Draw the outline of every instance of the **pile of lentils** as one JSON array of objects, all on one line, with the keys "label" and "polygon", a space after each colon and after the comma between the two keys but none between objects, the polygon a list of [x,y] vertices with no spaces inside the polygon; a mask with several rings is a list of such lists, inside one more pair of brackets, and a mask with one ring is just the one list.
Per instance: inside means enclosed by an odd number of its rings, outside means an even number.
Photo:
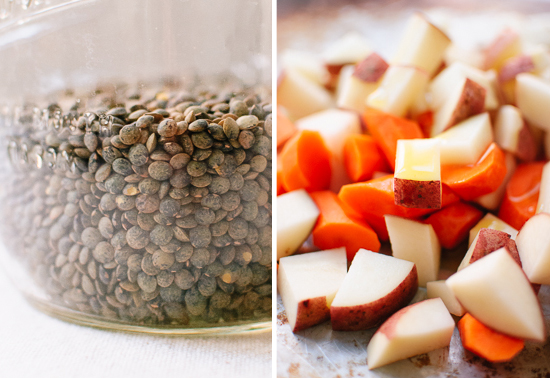
[{"label": "pile of lentils", "polygon": [[272,105],[253,93],[202,93],[194,95],[184,92],[161,91],[148,98],[139,94],[125,96],[124,101],[116,101],[112,95],[103,95],[99,109],[85,111],[77,100],[65,114],[59,105],[53,103],[45,110],[48,121],[44,128],[29,127],[23,135],[9,142],[29,154],[26,158],[34,168],[11,170],[6,183],[3,233],[10,250],[22,260],[33,277],[54,303],[81,312],[137,324],[187,326],[208,323],[222,323],[271,317],[272,167]]}]

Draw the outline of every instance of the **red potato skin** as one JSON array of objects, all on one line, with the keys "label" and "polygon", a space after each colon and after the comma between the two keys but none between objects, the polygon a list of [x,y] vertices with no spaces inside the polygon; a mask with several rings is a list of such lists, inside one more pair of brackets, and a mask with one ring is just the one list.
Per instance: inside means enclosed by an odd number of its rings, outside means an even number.
[{"label": "red potato skin", "polygon": [[[395,215],[411,219],[415,219],[435,211],[431,209],[419,209],[407,208],[395,205],[392,185],[393,181],[393,175],[388,175],[367,182],[345,185],[340,190],[339,197],[346,206],[344,209],[349,217],[363,219],[371,226],[378,236],[381,241],[388,241],[389,238],[384,218],[385,214]],[[442,183],[442,208],[459,201],[459,197],[446,185]],[[370,188],[377,188],[385,195],[382,197],[373,196]]]},{"label": "red potato skin", "polygon": [[490,69],[495,63],[499,59],[499,55],[509,46],[516,42],[519,37],[517,33],[510,29],[506,29],[485,49],[484,54],[485,55],[484,66],[485,70]]},{"label": "red potato skin", "polygon": [[375,83],[379,81],[386,71],[389,65],[385,60],[376,53],[372,53],[366,58],[362,61],[357,64],[354,71],[353,76],[366,83]]},{"label": "red potato skin", "polygon": [[479,231],[479,235],[471,257],[469,263],[471,264],[494,251],[504,247],[520,267],[522,267],[521,261],[517,249],[515,241],[511,239],[510,235],[508,233],[493,229],[483,228]]},{"label": "red potato skin", "polygon": [[405,306],[412,300],[418,289],[418,277],[416,267],[414,265],[410,272],[407,276],[395,289],[385,296],[373,302],[356,306],[344,307],[339,307],[331,306],[330,313],[332,328],[335,331],[354,331],[363,330],[375,327],[397,311]]},{"label": "red potato skin", "polygon": [[329,79],[325,85],[325,89],[332,91],[335,89],[337,85],[340,72],[345,64],[325,64],[325,68],[326,68],[330,75]]},{"label": "red potato skin", "polygon": [[394,198],[395,204],[401,206],[409,208],[434,209],[440,209],[442,202],[442,192],[441,181],[437,180],[425,181],[419,181],[396,178],[394,178]]},{"label": "red potato skin", "polygon": [[530,162],[536,160],[537,150],[537,145],[533,136],[529,128],[525,122],[518,136],[518,141],[517,150],[515,154],[518,158],[524,162]]},{"label": "red potato skin", "polygon": [[448,123],[443,131],[446,130],[472,116],[482,113],[484,109],[486,92],[485,88],[470,79],[466,79],[461,97]]},{"label": "red potato skin", "polygon": [[523,55],[508,59],[502,67],[498,73],[498,80],[500,83],[508,81],[514,79],[518,74],[526,72],[530,72],[534,70],[535,66],[532,57]]},{"label": "red potato skin", "polygon": [[300,302],[298,305],[297,317],[295,326],[292,332],[298,332],[326,321],[330,319],[330,310],[327,304],[326,297],[311,298]]}]

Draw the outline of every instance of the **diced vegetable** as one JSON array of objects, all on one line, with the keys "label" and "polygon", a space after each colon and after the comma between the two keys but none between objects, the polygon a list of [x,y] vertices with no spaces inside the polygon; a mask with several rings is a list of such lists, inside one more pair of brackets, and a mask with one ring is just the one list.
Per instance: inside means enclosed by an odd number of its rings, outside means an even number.
[{"label": "diced vegetable", "polygon": [[389,168],[386,163],[383,155],[373,138],[368,135],[351,135],[347,137],[344,146],[344,162],[347,174],[353,182],[365,181],[371,179],[374,172],[378,171],[387,172]]},{"label": "diced vegetable", "polygon": [[535,162],[531,163],[520,164],[507,185],[505,193],[498,215],[502,220],[518,230],[522,227],[525,222],[535,214],[539,195],[540,185],[544,164],[544,162]]},{"label": "diced vegetable", "polygon": [[458,327],[462,343],[465,349],[491,362],[497,363],[509,361],[521,351],[524,347],[524,340],[515,338],[496,331],[486,326],[467,312],[458,323]]},{"label": "diced vegetable", "polygon": [[436,209],[441,209],[441,190],[440,157],[440,141],[435,139],[414,139],[412,140],[398,140],[397,145],[395,170],[394,179],[394,190],[395,204],[401,206],[413,208]]},{"label": "diced vegetable", "polygon": [[296,132],[296,128],[292,122],[285,116],[284,111],[281,107],[278,107],[277,112],[277,146],[278,148],[284,145],[286,141],[292,137]]},{"label": "diced vegetable", "polygon": [[441,170],[442,181],[464,200],[471,200],[482,195],[495,191],[503,180],[506,174],[506,169],[505,154],[496,144],[492,143],[484,154],[475,165],[442,165]]},{"label": "diced vegetable", "polygon": [[[366,220],[377,233],[380,240],[387,241],[388,237],[384,219],[385,214],[395,215],[411,219],[415,219],[435,211],[435,209],[424,209],[406,208],[395,204],[393,189],[393,176],[391,175],[365,182],[346,185],[340,190],[339,197],[355,214]],[[446,185],[442,185],[442,208],[459,200],[458,196],[451,190]]]},{"label": "diced vegetable", "polygon": [[450,249],[457,247],[462,241],[468,237],[469,230],[483,217],[483,212],[476,208],[464,202],[460,201],[452,204],[430,215],[424,222],[428,224],[431,224],[443,248]]},{"label": "diced vegetable", "polygon": [[282,181],[285,190],[290,191],[301,189],[305,189],[309,191],[323,190],[329,188],[331,177],[331,155],[318,131],[302,130],[289,140],[285,145],[281,153]]},{"label": "diced vegetable", "polygon": [[373,138],[384,153],[387,161],[393,170],[395,167],[395,163],[397,144],[397,140],[402,139],[412,139],[423,138],[423,133],[419,126],[416,122],[388,114],[374,109],[367,109],[364,114],[364,121],[369,131]]},{"label": "diced vegetable", "polygon": [[311,197],[316,204],[320,211],[320,215],[312,233],[314,245],[322,249],[328,249],[340,247],[346,247],[348,261],[352,261],[357,251],[361,248],[377,252],[381,246],[376,234],[368,224],[361,220],[349,218],[342,208],[344,206],[338,198],[336,194],[330,191],[311,192]]}]

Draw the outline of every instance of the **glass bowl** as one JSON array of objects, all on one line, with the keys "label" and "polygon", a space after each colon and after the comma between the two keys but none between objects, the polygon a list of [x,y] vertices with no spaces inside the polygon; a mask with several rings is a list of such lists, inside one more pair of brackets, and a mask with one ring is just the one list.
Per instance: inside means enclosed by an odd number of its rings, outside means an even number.
[{"label": "glass bowl", "polygon": [[264,330],[271,328],[271,29],[270,2],[242,0],[227,2],[129,0],[31,1],[0,2],[0,123],[1,143],[0,231],[5,248],[0,253],[3,268],[30,303],[46,313],[71,322],[111,329],[168,334],[214,334]]}]

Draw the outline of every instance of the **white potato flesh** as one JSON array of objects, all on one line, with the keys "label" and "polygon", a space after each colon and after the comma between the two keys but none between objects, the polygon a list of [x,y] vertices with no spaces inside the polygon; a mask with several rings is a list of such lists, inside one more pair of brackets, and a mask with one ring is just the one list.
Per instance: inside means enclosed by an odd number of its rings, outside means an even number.
[{"label": "white potato flesh", "polygon": [[348,33],[338,40],[328,46],[322,53],[322,58],[327,65],[342,65],[359,62],[369,55],[372,51],[366,38],[360,34],[356,33]]},{"label": "white potato flesh", "polygon": [[363,113],[366,107],[365,103],[368,96],[375,91],[379,84],[378,82],[373,83],[369,82],[365,82],[352,75],[348,75],[342,85],[342,88],[338,91],[337,106],[341,108],[354,110],[360,113]]},{"label": "white potato flesh", "polygon": [[498,111],[495,123],[495,141],[502,149],[514,153],[518,150],[519,137],[519,133],[524,126],[524,122],[520,111],[517,107],[510,105],[503,105]]},{"label": "white potato flesh", "polygon": [[360,249],[356,254],[353,260],[348,273],[336,295],[331,305],[335,307],[351,307],[371,303],[381,299],[388,295],[404,281],[409,275],[414,267],[414,263],[371,251]]},{"label": "white potato flesh", "polygon": [[544,341],[546,337],[544,321],[539,301],[530,283],[522,269],[514,260],[505,248],[501,248],[476,261],[450,277],[446,281],[458,300],[471,315],[487,326],[505,334],[515,337],[539,341]]},{"label": "white potato flesh", "polygon": [[284,194],[277,197],[277,259],[295,253],[308,237],[314,226],[320,213],[315,203],[306,191],[304,189],[293,191]]},{"label": "white potato flesh", "polygon": [[465,310],[462,306],[458,301],[452,292],[446,284],[445,280],[440,280],[438,281],[434,281],[428,282],[426,286],[427,290],[427,297],[431,299],[432,298],[441,298],[441,299],[447,308],[450,313],[457,316],[464,316]]},{"label": "white potato flesh", "polygon": [[526,275],[532,283],[550,285],[550,214],[545,213],[541,213],[532,217],[525,223],[517,237],[516,242],[521,261]]},{"label": "white potato flesh", "polygon": [[[434,137],[465,119],[459,119],[466,115],[474,115],[481,112],[485,100],[483,87],[476,82],[468,78],[464,78],[448,87],[448,94],[444,101],[439,108],[435,108],[433,120],[433,125],[430,132],[430,136]],[[456,117],[460,114],[460,118]]]},{"label": "white potato flesh", "polygon": [[434,298],[413,304],[397,312],[384,323],[371,339],[367,347],[367,361],[369,369],[373,369],[404,359],[445,347],[449,346],[455,326],[454,320],[440,298]]},{"label": "white potato flesh", "polygon": [[333,107],[333,100],[331,95],[324,87],[302,75],[301,73],[293,69],[288,69],[283,72],[277,91],[277,103],[287,109],[291,120],[295,120],[325,109]]},{"label": "white potato flesh", "polygon": [[369,95],[366,101],[366,105],[394,115],[399,117],[404,116],[415,100],[420,95],[424,92],[428,79],[426,72],[417,68],[409,66],[390,66],[385,73],[379,86],[374,92]]},{"label": "white potato flesh", "polygon": [[441,164],[457,164],[464,165],[476,163],[493,141],[493,135],[490,118],[487,112],[471,117],[438,135],[434,139],[441,140],[440,147],[440,158]]},{"label": "white potato flesh", "polygon": [[[349,79],[353,74],[355,70],[355,65],[351,64],[347,64],[349,65],[344,65],[341,69],[339,73],[335,91],[335,97],[337,100],[337,107],[347,108],[345,106],[341,106],[339,103],[344,91],[347,91],[347,87]],[[362,105],[364,106],[364,102]]]},{"label": "white potato flesh", "polygon": [[384,215],[389,237],[393,256],[405,260],[412,262],[416,265],[418,274],[419,286],[425,287],[428,282],[437,280],[439,270],[441,250],[440,244],[434,231],[432,225],[422,223],[412,220],[391,215]]},{"label": "white potato flesh", "polygon": [[436,139],[402,139],[397,141],[395,171],[394,178],[418,181],[441,181],[440,164],[440,141]]},{"label": "white potato flesh", "polygon": [[293,69],[314,82],[320,85],[324,85],[330,80],[330,75],[323,61],[316,55],[305,51],[288,49],[283,52],[280,59],[282,70]]},{"label": "white potato flesh", "polygon": [[335,249],[290,256],[281,258],[279,262],[278,279],[278,288],[289,322],[291,329],[294,329],[298,315],[298,307],[299,303],[305,300],[322,297],[326,297],[327,301],[327,310],[337,292],[347,273],[347,266],[346,251],[344,247]]},{"label": "white potato flesh", "polygon": [[505,232],[511,235],[511,239],[515,240],[518,233],[518,230],[517,230],[502,220],[491,213],[487,213],[469,232],[469,245],[471,245],[478,233],[481,228],[489,228]]},{"label": "white potato flesh", "polygon": [[499,104],[497,93],[491,81],[494,79],[494,71],[484,71],[461,62],[456,62],[447,67],[432,80],[428,87],[428,91],[430,92],[432,99],[431,105],[435,108],[439,108],[443,105],[450,94],[449,88],[453,88],[460,84],[466,78],[471,79],[486,89],[485,106],[485,110],[492,110],[497,108]]},{"label": "white potato flesh", "polygon": [[550,83],[530,73],[522,73],[516,76],[516,97],[517,105],[526,120],[541,128],[545,129],[546,131],[550,130],[550,106],[547,105],[550,103]]},{"label": "white potato flesh", "polygon": [[483,57],[480,51],[475,49],[469,49],[454,43],[450,43],[452,44],[446,49],[444,56],[444,60],[447,67],[455,63],[459,62],[474,68],[481,69],[483,64]]},{"label": "white potato flesh", "polygon": [[441,64],[445,50],[449,45],[451,41],[443,32],[428,21],[423,15],[416,13],[410,18],[398,47],[397,51],[393,58],[392,63],[402,65],[410,65],[415,66],[424,70],[431,76]]}]

